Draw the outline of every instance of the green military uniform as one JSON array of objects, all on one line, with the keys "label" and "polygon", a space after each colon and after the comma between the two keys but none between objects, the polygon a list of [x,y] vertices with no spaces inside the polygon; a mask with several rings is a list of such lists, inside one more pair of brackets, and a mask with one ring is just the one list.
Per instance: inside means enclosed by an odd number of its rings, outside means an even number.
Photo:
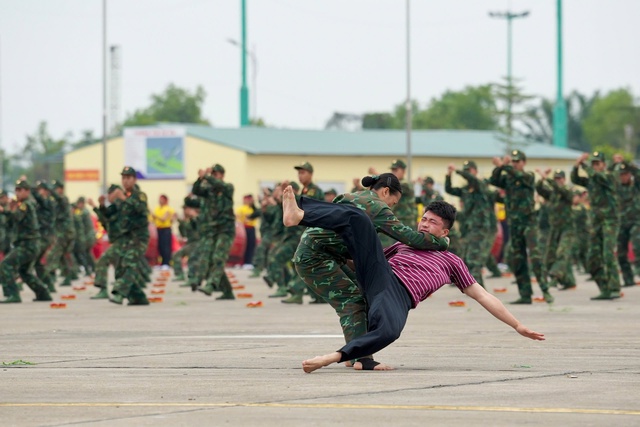
[{"label": "green military uniform", "polygon": [[[51,301],[52,299],[45,285],[33,272],[33,267],[41,247],[38,243],[39,235],[39,227],[36,208],[31,200],[26,199],[16,203],[15,209],[7,211],[3,210],[2,214],[8,218],[8,223],[15,231],[14,248],[0,264],[0,280],[5,298],[2,303],[21,303],[18,287],[14,281],[18,274],[36,295],[35,301]],[[30,190],[29,184],[25,181],[17,181],[16,190]]]},{"label": "green military uniform", "polygon": [[80,216],[78,228],[81,230],[82,235],[80,239],[76,239],[76,242],[80,255],[84,262],[85,274],[89,275],[92,274],[95,268],[95,259],[93,255],[93,248],[96,243],[96,233],[93,221],[89,212],[84,205],[85,201],[84,197],[80,197],[77,202],[78,206],[82,203],[82,209],[79,206],[74,213]]},{"label": "green military uniform", "polygon": [[[40,236],[39,243],[39,250],[36,259],[35,266],[35,270],[38,277],[47,287],[50,293],[56,292],[55,287],[54,278],[51,274],[47,274],[46,266],[43,262],[43,258],[55,240],[55,233],[54,226],[56,219],[55,199],[51,195],[51,189],[46,182],[38,182],[36,188],[31,188],[32,195],[36,201],[36,211],[38,219]],[[49,194],[45,196],[40,195],[37,190],[42,188],[46,190]]]},{"label": "green military uniform", "polygon": [[[202,198],[201,205],[201,238],[198,247],[201,261],[196,276],[189,282],[193,290],[198,290],[210,296],[215,289],[224,292],[218,299],[235,299],[231,286],[224,269],[235,235],[235,215],[233,209],[233,198],[234,186],[210,175],[206,175],[200,178],[194,183],[192,193]],[[212,172],[218,172],[224,174],[225,170],[221,165],[217,164],[212,167]],[[201,283],[206,280],[206,286],[199,287]]]},{"label": "green military uniform", "polygon": [[[116,281],[112,293],[111,301],[120,304],[125,297],[129,300],[129,305],[149,305],[148,300],[143,290],[145,284],[137,270],[140,264],[140,260],[144,255],[148,246],[149,240],[148,218],[149,214],[146,194],[137,187],[126,194],[126,198],[120,202],[117,212],[123,233],[122,237],[116,246],[120,258],[116,265]],[[136,171],[131,167],[125,167],[121,173],[123,175],[136,176]]]},{"label": "green military uniform", "polygon": [[[400,222],[415,230],[417,226],[417,207],[415,201],[415,193],[411,184],[403,180],[401,182],[402,195],[399,201],[392,209],[393,212]],[[397,159],[391,164],[390,169],[406,169],[406,165],[404,161]],[[388,236],[384,235],[381,238],[382,247],[387,247],[396,242]]]},{"label": "green military uniform", "polygon": [[450,173],[445,176],[445,192],[461,199],[463,205],[464,217],[463,248],[462,258],[477,282],[484,287],[484,283],[482,275],[482,268],[485,263],[490,252],[491,246],[487,244],[487,237],[490,231],[491,223],[490,217],[494,204],[490,201],[485,182],[470,173],[471,169],[478,170],[474,161],[465,161],[462,170],[455,170],[460,175],[468,182],[464,187],[453,187]]},{"label": "green military uniform", "polygon": [[262,208],[262,214],[260,228],[260,233],[261,239],[254,253],[253,263],[254,269],[250,277],[259,277],[262,270],[264,270],[267,266],[268,255],[273,243],[273,234],[276,227],[275,220],[277,216],[277,211],[281,209],[281,206],[277,205],[268,205]]},{"label": "green military uniform", "polygon": [[579,238],[577,237],[586,231],[584,230],[590,230],[590,220],[588,210],[580,201],[578,204],[574,204],[572,208],[572,216],[574,227],[574,234],[576,237],[574,240],[574,246],[572,250],[573,256],[573,262],[586,273],[587,271],[587,257],[589,244],[589,240],[585,238]]},{"label": "green military uniform", "polygon": [[573,198],[573,191],[565,185],[561,185],[554,180],[558,178],[566,178],[563,170],[555,170],[553,179],[547,178],[539,181],[536,185],[536,190],[546,201],[545,205],[548,211],[549,230],[546,237],[544,261],[547,272],[554,282],[558,284],[561,290],[575,287],[576,283],[572,268],[571,256],[575,238],[572,210]]},{"label": "green military uniform", "polygon": [[[487,269],[493,274],[489,277],[496,278],[502,277],[502,274],[497,264],[496,258],[494,256],[491,252],[495,241],[498,230],[498,221],[495,209],[495,203],[504,203],[504,200],[498,191],[487,189],[486,193],[490,204],[489,215],[489,226],[485,245],[490,249],[485,263]],[[484,180],[486,186],[489,184],[488,180]]]},{"label": "green military uniform", "polygon": [[[8,220],[6,216],[0,214],[0,253],[4,255],[8,254],[11,246],[11,237],[9,231],[8,224]],[[0,190],[0,198],[4,199],[4,201],[0,203],[3,209],[8,209],[9,206],[8,201],[8,196],[5,190]]]},{"label": "green military uniform", "polygon": [[[340,319],[346,343],[367,332],[366,302],[355,281],[347,274],[341,268],[350,257],[342,238],[333,231],[313,227],[306,229],[294,256],[295,268],[311,291],[319,297],[328,300]],[[359,192],[341,195],[334,199],[334,203],[351,204],[365,211],[372,221],[378,232],[418,249],[429,250],[446,250],[448,246],[446,239],[439,239],[432,235],[418,232],[399,221],[392,211],[373,191],[366,190]]]},{"label": "green military uniform", "polygon": [[631,267],[628,256],[629,250],[629,245],[631,242],[635,256],[634,264],[636,275],[640,270],[640,172],[636,166],[627,162],[616,165],[616,169],[619,174],[628,173],[632,175],[631,181],[627,184],[617,181],[616,193],[620,204],[620,227],[618,237],[617,253],[619,265],[622,272],[623,282],[625,287],[634,286],[634,271]]},{"label": "green military uniform", "polygon": [[[525,171],[518,171],[511,164],[497,166],[493,171],[490,181],[492,185],[506,190],[505,204],[510,236],[509,259],[508,263],[517,281],[520,298],[512,303],[521,304],[530,304],[532,300],[532,290],[528,259],[530,258],[533,271],[540,287],[543,292],[548,292],[548,284],[543,269],[542,257],[537,248],[537,237],[536,216],[534,208],[534,189],[535,179],[533,173]],[[526,161],[526,155],[517,149],[510,154],[515,161]]]},{"label": "green military uniform", "polygon": [[74,265],[71,254],[76,235],[70,205],[67,198],[64,194],[60,195],[55,190],[65,188],[60,181],[53,181],[52,185],[54,191],[50,192],[55,201],[56,214],[55,233],[55,241],[47,257],[47,273],[55,276],[56,270],[60,269],[61,273],[64,279],[60,286],[70,286],[74,275]]},{"label": "green military uniform", "polygon": [[[181,236],[185,239],[186,243],[179,250],[175,252],[172,258],[172,262],[174,270],[175,280],[184,280],[184,274],[182,266],[182,259],[186,257],[188,258],[189,273],[190,277],[193,277],[197,268],[197,263],[195,262],[197,258],[197,247],[200,236],[198,225],[198,218],[187,218],[183,220],[179,220],[179,231]],[[200,201],[196,198],[185,198],[185,207],[196,209],[200,209]]]},{"label": "green military uniform", "polygon": [[[590,273],[599,287],[600,294],[592,299],[613,299],[620,297],[620,282],[618,272],[618,265],[615,255],[617,244],[617,237],[619,225],[619,217],[618,200],[616,196],[616,180],[611,174],[605,171],[599,172],[595,171],[592,166],[582,163],[573,167],[571,174],[571,181],[575,184],[588,188],[591,205],[590,215],[591,219],[591,232],[588,237],[590,242],[587,265]],[[591,161],[605,161],[604,153],[595,151],[591,157]],[[579,166],[586,172],[587,177],[579,176]],[[584,234],[577,237],[584,238]]]}]

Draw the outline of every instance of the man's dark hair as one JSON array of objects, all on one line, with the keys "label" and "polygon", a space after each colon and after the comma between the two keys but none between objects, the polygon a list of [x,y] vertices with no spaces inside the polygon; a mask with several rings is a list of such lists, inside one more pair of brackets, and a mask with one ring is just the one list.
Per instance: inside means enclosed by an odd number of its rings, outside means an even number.
[{"label": "man's dark hair", "polygon": [[455,221],[457,211],[455,207],[449,203],[444,201],[431,201],[425,209],[425,212],[430,211],[442,219],[444,224],[447,229],[451,229]]}]

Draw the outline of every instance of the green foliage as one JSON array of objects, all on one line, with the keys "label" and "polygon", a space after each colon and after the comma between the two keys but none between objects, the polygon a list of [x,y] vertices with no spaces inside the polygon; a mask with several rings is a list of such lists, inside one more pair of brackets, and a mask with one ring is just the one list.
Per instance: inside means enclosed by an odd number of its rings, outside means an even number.
[{"label": "green foliage", "polygon": [[362,129],[394,129],[398,128],[395,123],[396,119],[391,113],[382,112],[380,113],[368,113],[364,114],[362,122]]},{"label": "green foliage", "polygon": [[622,155],[625,161],[633,161],[634,157],[632,153],[610,145],[600,145],[593,147],[592,151],[597,151],[601,152],[605,154],[606,163],[610,163],[612,159],[614,154],[618,154]]},{"label": "green foliage", "polygon": [[151,105],[146,108],[137,110],[130,114],[124,122],[122,126],[141,126],[152,125],[160,122],[185,123],[210,124],[209,121],[202,117],[202,106],[206,97],[206,93],[200,85],[193,94],[187,90],[178,87],[170,83],[163,93],[159,94],[155,94],[151,96]]},{"label": "green foliage", "polygon": [[67,133],[62,138],[57,139],[50,135],[47,122],[42,121],[33,135],[27,135],[26,143],[22,150],[12,157],[13,160],[9,174],[13,178],[25,174],[29,180],[44,179],[49,180],[58,179],[62,179],[64,174],[63,167],[63,157],[64,153],[71,145],[71,134]]},{"label": "green foliage", "polygon": [[531,100],[533,96],[525,94],[523,88],[517,85],[518,80],[514,79],[504,78],[504,82],[493,84],[494,94],[497,103],[499,107],[497,113],[501,120],[501,129],[507,137],[509,143],[511,143],[511,139],[514,134],[514,122],[521,119],[527,115],[527,102]]},{"label": "green foliage", "polygon": [[623,149],[632,153],[637,157],[640,144],[640,107],[635,105],[632,93],[627,89],[617,89],[595,99],[591,108],[591,113],[584,121],[584,131],[587,138],[593,147],[602,146],[610,146],[619,150]]}]

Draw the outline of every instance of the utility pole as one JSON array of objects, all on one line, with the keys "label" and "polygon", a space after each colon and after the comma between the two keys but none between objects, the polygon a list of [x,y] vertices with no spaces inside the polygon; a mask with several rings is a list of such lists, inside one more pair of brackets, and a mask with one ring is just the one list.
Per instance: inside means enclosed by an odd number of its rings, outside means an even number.
[{"label": "utility pole", "polygon": [[121,103],[121,48],[117,45],[112,45],[110,48],[110,97],[109,101],[110,107],[110,112],[109,116],[110,122],[108,129],[112,134],[116,132],[120,115]]},{"label": "utility pole", "polygon": [[507,89],[507,112],[506,116],[507,136],[507,151],[511,151],[511,147],[513,134],[512,119],[512,101],[514,88],[513,88],[512,65],[512,20],[520,18],[524,18],[529,15],[529,11],[518,13],[512,13],[510,10],[505,12],[489,12],[489,16],[493,18],[506,19],[507,23]]},{"label": "utility pole", "polygon": [[[4,160],[5,154],[3,149],[2,138],[2,89],[1,78],[0,81],[0,191],[4,190]],[[0,76],[2,68],[1,55],[0,57]],[[0,40],[0,53],[1,51],[1,38]]]},{"label": "utility pole", "polygon": [[246,127],[250,125],[249,116],[249,94],[247,84],[247,69],[246,58],[247,54],[246,37],[246,0],[241,0],[241,74],[242,72],[241,81],[242,81],[240,91],[240,127]]},{"label": "utility pole", "polygon": [[107,100],[107,0],[102,0],[103,12],[102,10],[103,24],[102,68],[103,86],[103,110],[102,114],[103,118],[102,129],[102,194],[107,194],[107,118],[108,120],[107,113],[108,109]]},{"label": "utility pole", "polygon": [[412,143],[411,139],[412,133],[412,113],[411,90],[411,60],[410,37],[410,0],[406,0],[406,77],[407,83],[406,112],[406,140],[407,162],[407,181],[411,184],[412,174],[411,176],[412,166]]},{"label": "utility pole", "polygon": [[568,147],[567,122],[567,109],[565,100],[563,94],[563,65],[562,32],[562,0],[557,0],[557,92],[556,101],[553,114],[553,145],[559,147]]}]

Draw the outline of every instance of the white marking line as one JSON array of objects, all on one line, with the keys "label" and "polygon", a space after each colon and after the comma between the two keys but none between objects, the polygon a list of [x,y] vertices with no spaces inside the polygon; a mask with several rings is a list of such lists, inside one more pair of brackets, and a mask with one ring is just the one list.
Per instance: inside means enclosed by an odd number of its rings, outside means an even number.
[{"label": "white marking line", "polygon": [[164,337],[160,336],[152,338],[165,339],[169,338],[178,339],[295,339],[332,338],[343,338],[343,335],[203,335],[199,336],[178,336]]}]

